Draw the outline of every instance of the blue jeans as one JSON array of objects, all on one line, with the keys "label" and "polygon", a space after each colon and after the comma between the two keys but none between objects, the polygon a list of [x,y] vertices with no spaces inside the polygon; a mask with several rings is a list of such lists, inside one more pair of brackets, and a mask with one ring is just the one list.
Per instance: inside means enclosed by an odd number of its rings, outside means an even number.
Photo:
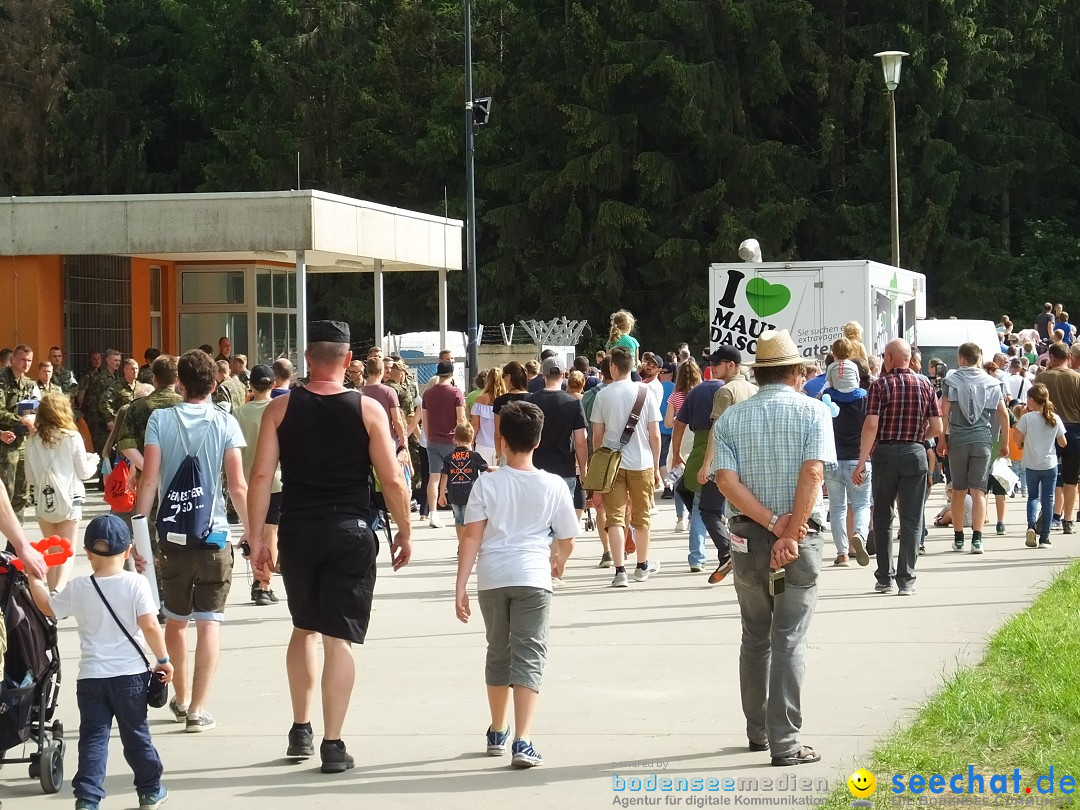
[{"label": "blue jeans", "polygon": [[872,465],[867,463],[863,484],[855,485],[852,476],[858,460],[840,460],[835,470],[825,470],[825,480],[829,495],[830,522],[834,543],[838,554],[848,555],[849,548],[846,519],[849,499],[854,513],[854,531],[865,539],[867,535],[870,523],[871,483]]},{"label": "blue jeans", "polygon": [[1026,497],[1028,493],[1028,489],[1026,473],[1020,461],[1011,461],[1010,463],[1013,471],[1019,479],[1020,493],[1021,495]]},{"label": "blue jeans", "polygon": [[1040,505],[1044,519],[1040,540],[1049,540],[1053,512],[1057,467],[1046,470],[1038,470],[1024,468],[1027,488],[1027,520],[1028,528],[1035,528],[1037,522]]},{"label": "blue jeans", "polygon": [[105,797],[104,787],[110,732],[115,718],[126,759],[134,774],[134,785],[138,795],[153,794],[159,790],[163,768],[160,758],[152,742],[147,721],[147,674],[78,680],[75,688],[80,714],[77,772],[72,782],[75,798],[100,803]]},{"label": "blue jeans", "polygon": [[707,532],[701,514],[700,508],[701,494],[699,492],[694,494],[693,503],[690,514],[689,531],[689,545],[688,562],[690,566],[704,566],[707,561],[705,550],[705,543]]}]

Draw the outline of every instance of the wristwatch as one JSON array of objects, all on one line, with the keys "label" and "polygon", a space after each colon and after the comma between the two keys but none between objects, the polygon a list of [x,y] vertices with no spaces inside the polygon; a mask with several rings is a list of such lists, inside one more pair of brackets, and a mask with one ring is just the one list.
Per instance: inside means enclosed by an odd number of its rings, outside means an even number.
[{"label": "wristwatch", "polygon": [[768,531],[773,532],[774,528],[778,521],[780,516],[773,512],[772,517],[767,526]]}]

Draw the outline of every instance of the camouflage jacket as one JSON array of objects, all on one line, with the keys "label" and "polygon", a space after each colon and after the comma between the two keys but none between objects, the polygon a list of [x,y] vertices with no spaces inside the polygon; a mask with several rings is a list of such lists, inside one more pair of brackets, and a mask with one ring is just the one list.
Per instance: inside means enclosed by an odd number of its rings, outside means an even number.
[{"label": "camouflage jacket", "polygon": [[125,405],[133,401],[135,388],[137,381],[129,384],[122,378],[115,381],[102,393],[98,402],[98,411],[100,415],[106,422],[115,420],[117,412]]},{"label": "camouflage jacket", "polygon": [[85,376],[80,385],[84,392],[84,397],[81,408],[83,414],[88,423],[93,422],[97,423],[104,422],[116,415],[114,410],[106,417],[100,412],[100,403],[108,396],[111,386],[118,380],[105,369],[90,373],[88,380]]},{"label": "camouflage jacket", "polygon": [[216,404],[229,403],[229,412],[234,413],[247,400],[247,391],[245,386],[234,377],[230,376],[217,385],[212,395],[212,401]]},{"label": "camouflage jacket", "polygon": [[389,381],[385,381],[385,384],[392,388],[398,396],[400,408],[406,421],[415,414],[416,408],[415,401],[412,393],[408,385]]},{"label": "camouflage jacket", "polygon": [[62,392],[70,397],[74,397],[79,387],[78,382],[73,372],[65,367],[54,367],[53,374],[53,384],[59,386]]},{"label": "camouflage jacket", "polygon": [[0,430],[10,431],[14,430],[18,436],[11,445],[0,445],[0,449],[13,450],[21,446],[25,438],[26,433],[22,430],[16,430],[21,424],[22,417],[18,416],[17,405],[20,400],[39,399],[40,392],[36,383],[32,378],[25,376],[17,379],[9,366],[0,370]]},{"label": "camouflage jacket", "polygon": [[156,390],[148,396],[134,400],[128,408],[116,445],[118,450],[136,449],[142,452],[144,448],[146,429],[150,415],[155,409],[172,407],[183,402],[182,397],[174,391],[170,385]]},{"label": "camouflage jacket", "polygon": [[48,394],[56,393],[59,394],[63,394],[67,393],[60,384],[56,381],[55,375],[53,379],[47,387],[39,382],[37,384],[39,391],[42,397]]}]

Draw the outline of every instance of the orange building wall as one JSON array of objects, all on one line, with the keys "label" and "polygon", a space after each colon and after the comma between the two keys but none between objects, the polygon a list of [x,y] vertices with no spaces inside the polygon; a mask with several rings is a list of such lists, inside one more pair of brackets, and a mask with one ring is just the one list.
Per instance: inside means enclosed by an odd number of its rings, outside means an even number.
[{"label": "orange building wall", "polygon": [[51,345],[63,345],[64,328],[63,277],[63,262],[61,256],[0,257],[0,344],[12,348],[19,343],[26,343],[34,348],[36,355],[44,359]]}]

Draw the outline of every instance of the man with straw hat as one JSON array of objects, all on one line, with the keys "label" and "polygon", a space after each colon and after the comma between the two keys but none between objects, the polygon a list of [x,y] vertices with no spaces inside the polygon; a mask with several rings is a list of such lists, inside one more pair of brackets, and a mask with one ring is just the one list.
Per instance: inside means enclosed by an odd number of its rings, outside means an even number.
[{"label": "man with straw hat", "polygon": [[727,500],[735,580],[743,627],[740,655],[740,688],[750,751],[771,751],[771,765],[784,766],[818,762],[821,755],[800,741],[802,684],[805,671],[807,632],[817,601],[816,583],[821,564],[822,542],[820,532],[826,521],[822,497],[823,469],[837,466],[830,411],[824,404],[799,392],[805,376],[804,362],[788,331],[769,331],[760,336],[753,368],[760,393],[727,409],[716,422],[713,464],[716,483]]}]

